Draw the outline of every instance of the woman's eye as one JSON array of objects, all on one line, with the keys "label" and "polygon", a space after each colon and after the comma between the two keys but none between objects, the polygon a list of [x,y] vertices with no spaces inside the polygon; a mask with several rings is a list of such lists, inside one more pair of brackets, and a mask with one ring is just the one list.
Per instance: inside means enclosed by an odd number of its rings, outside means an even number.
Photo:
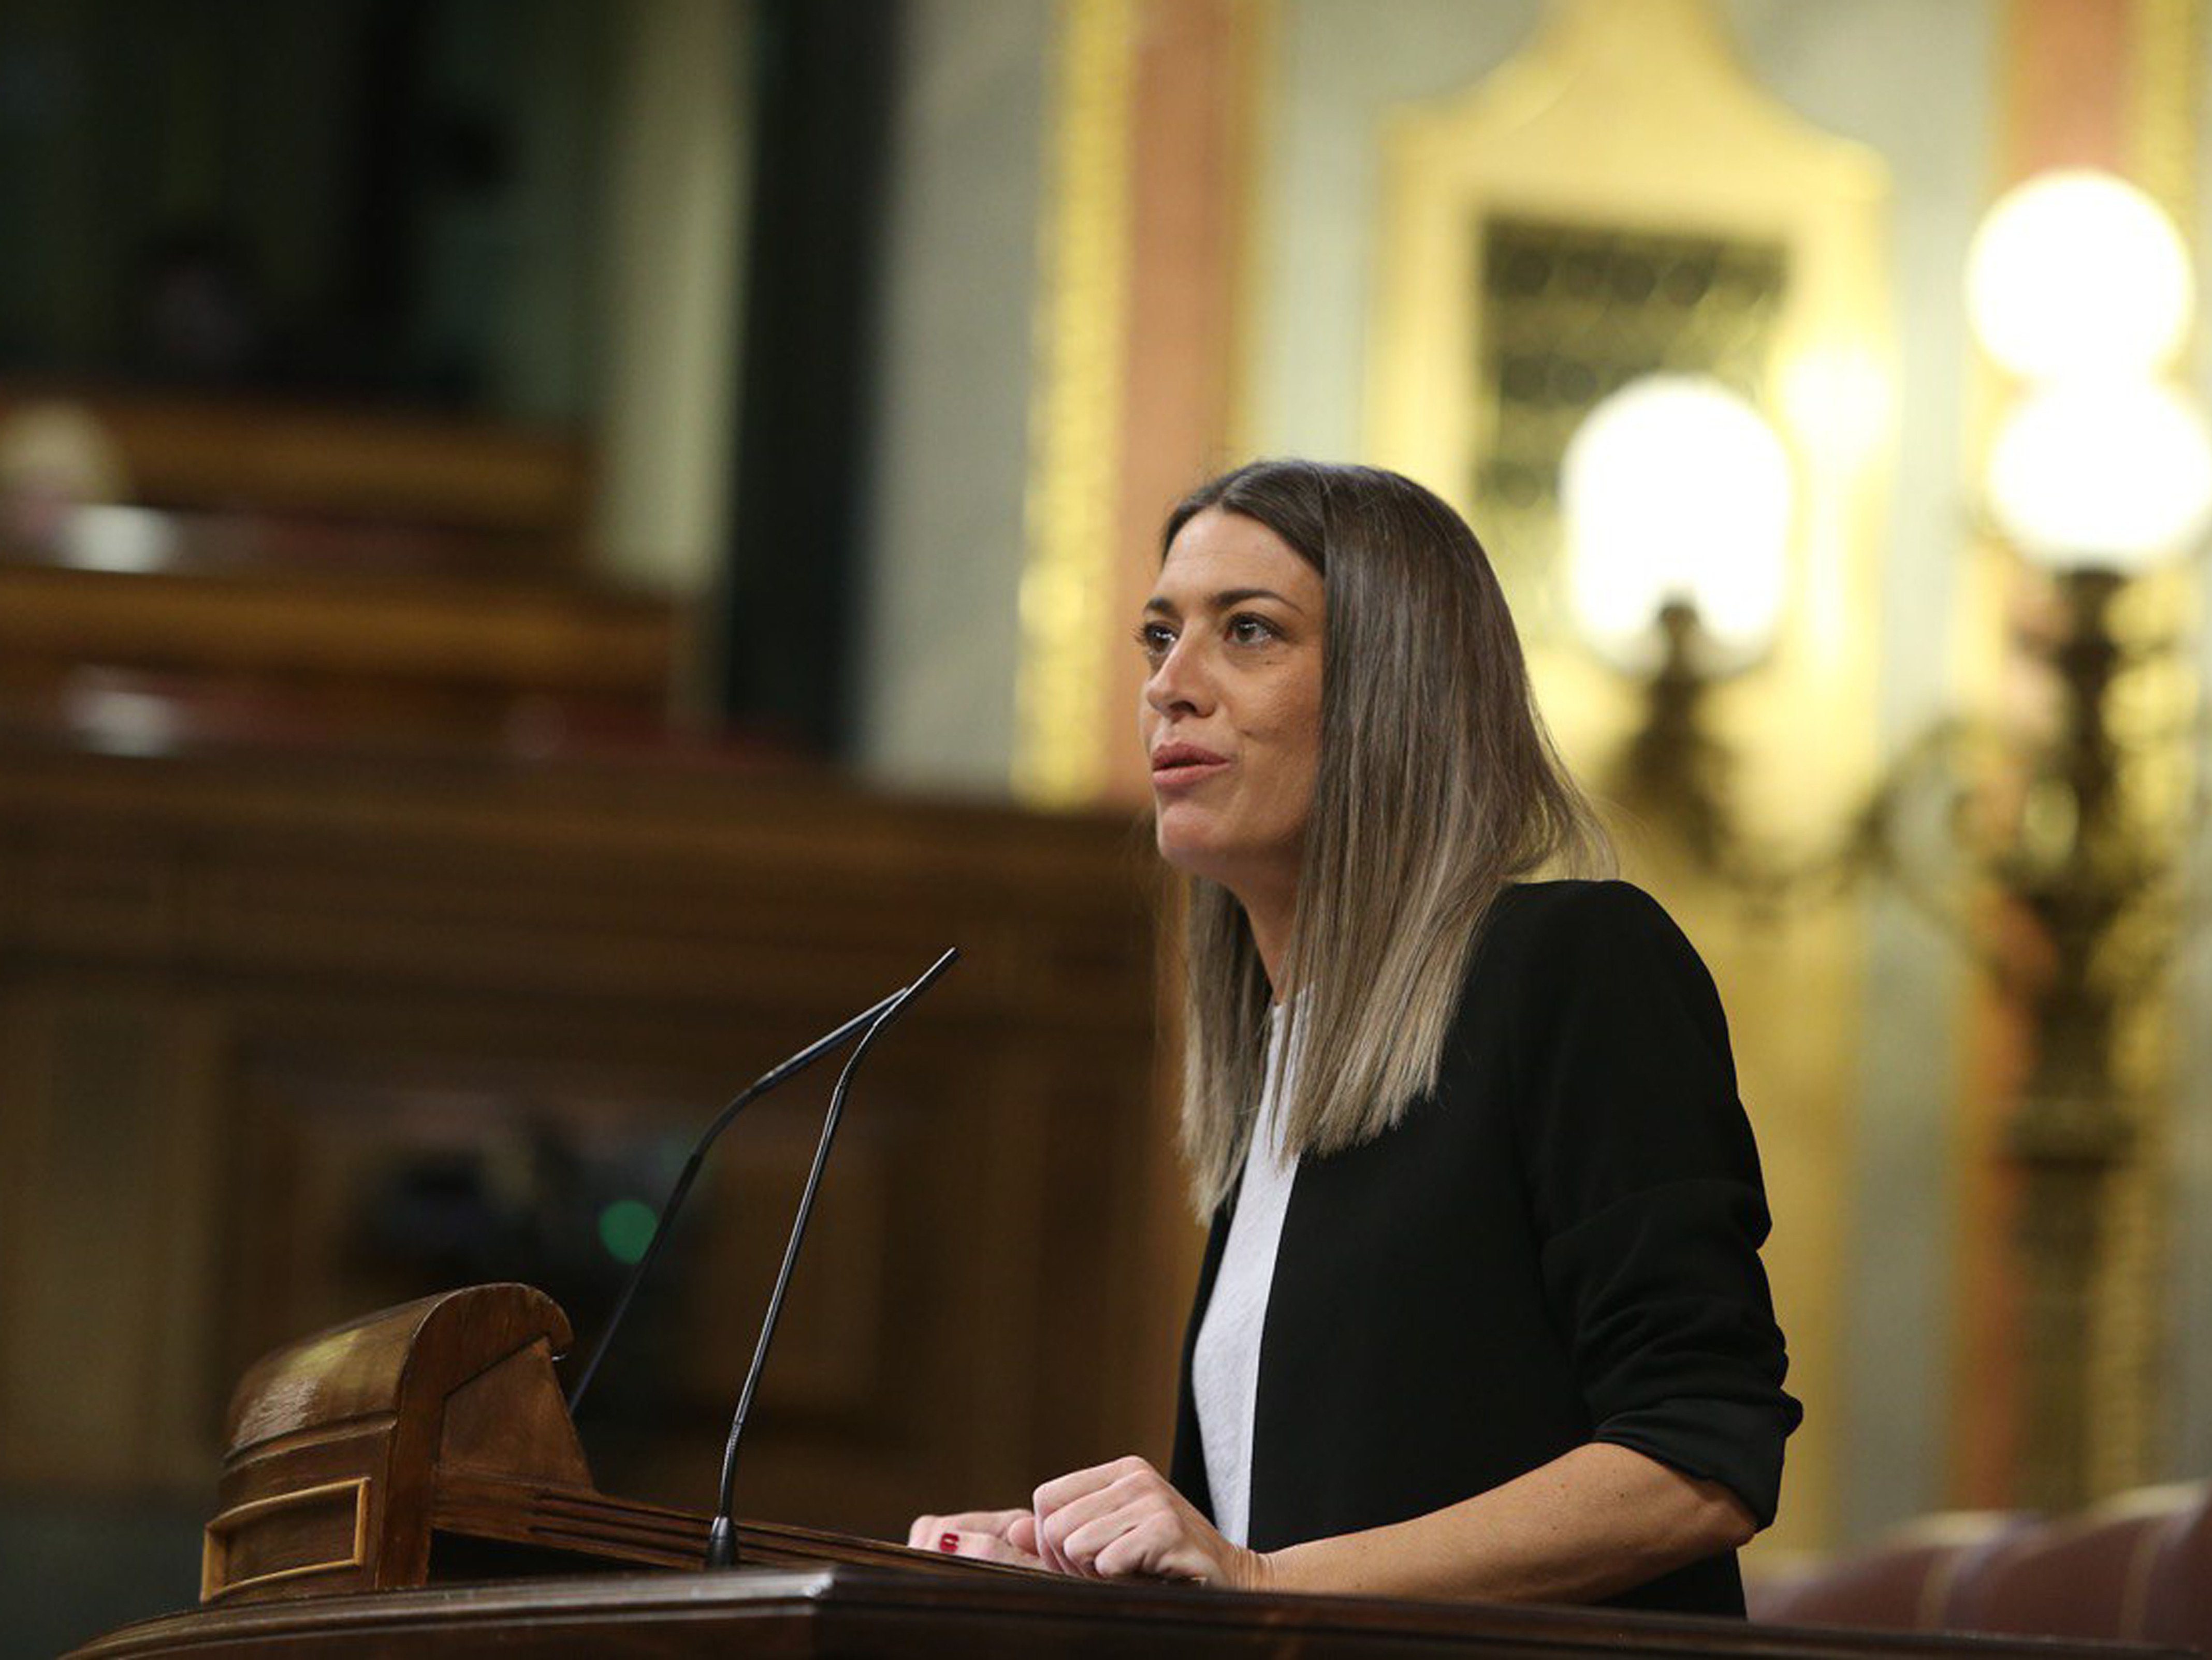
[{"label": "woman's eye", "polygon": [[1231,639],[1237,644],[1255,645],[1270,642],[1279,637],[1274,627],[1264,618],[1250,615],[1238,615],[1231,619],[1227,630]]},{"label": "woman's eye", "polygon": [[1175,635],[1171,629],[1161,623],[1146,622],[1139,624],[1134,631],[1134,638],[1140,649],[1148,659],[1157,660],[1164,657],[1174,646]]}]

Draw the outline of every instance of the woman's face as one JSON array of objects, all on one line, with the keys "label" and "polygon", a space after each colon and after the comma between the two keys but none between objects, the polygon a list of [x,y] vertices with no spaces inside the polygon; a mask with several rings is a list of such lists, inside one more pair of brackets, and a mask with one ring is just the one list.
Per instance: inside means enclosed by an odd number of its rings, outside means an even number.
[{"label": "woman's face", "polygon": [[1251,518],[1211,508],[1193,517],[1173,538],[1138,631],[1150,668],[1139,709],[1140,733],[1151,761],[1158,846],[1164,858],[1182,870],[1218,882],[1250,906],[1287,903],[1293,897],[1318,761],[1322,707],[1324,593],[1321,575],[1270,529]]}]

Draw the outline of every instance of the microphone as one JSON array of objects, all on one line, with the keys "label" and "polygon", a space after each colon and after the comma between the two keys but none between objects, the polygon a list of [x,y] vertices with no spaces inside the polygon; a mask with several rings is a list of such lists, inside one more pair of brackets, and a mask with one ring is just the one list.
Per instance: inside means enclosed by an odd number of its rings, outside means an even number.
[{"label": "microphone", "polygon": [[566,1399],[572,1421],[611,1347],[613,1338],[642,1282],[651,1268],[712,1145],[745,1107],[845,1043],[854,1034],[878,1021],[915,988],[909,986],[890,994],[766,1073],[726,1104],[693,1147],[660,1210],[653,1233],[620,1292],[602,1334]]},{"label": "microphone", "polygon": [[730,1431],[721,1468],[717,1509],[710,1526],[706,1557],[708,1568],[734,1566],[738,1560],[732,1516],[735,1470],[741,1438],[849,1088],[857,1067],[878,1037],[894,1021],[909,1002],[942,975],[959,956],[957,948],[948,949],[915,982],[860,1018],[869,1022],[837,1079]]}]

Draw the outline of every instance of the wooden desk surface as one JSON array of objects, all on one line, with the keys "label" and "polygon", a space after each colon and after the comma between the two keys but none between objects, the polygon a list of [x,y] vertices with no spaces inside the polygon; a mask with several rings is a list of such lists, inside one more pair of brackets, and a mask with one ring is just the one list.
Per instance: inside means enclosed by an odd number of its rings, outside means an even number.
[{"label": "wooden desk surface", "polygon": [[495,1649],[502,1656],[837,1656],[842,1660],[890,1660],[890,1657],[1060,1655],[1297,1656],[1299,1660],[1348,1660],[1431,1654],[1532,1657],[1720,1656],[1733,1660],[2142,1660],[2186,1651],[2048,1639],[1766,1627],[1729,1620],[1577,1609],[1221,1593],[1195,1588],[1111,1585],[997,1576],[949,1577],[837,1566],[809,1571],[745,1570],[711,1574],[620,1573],[347,1596],[173,1615],[128,1627],[76,1650],[74,1660],[143,1660],[155,1656],[404,1655],[413,1660]]}]

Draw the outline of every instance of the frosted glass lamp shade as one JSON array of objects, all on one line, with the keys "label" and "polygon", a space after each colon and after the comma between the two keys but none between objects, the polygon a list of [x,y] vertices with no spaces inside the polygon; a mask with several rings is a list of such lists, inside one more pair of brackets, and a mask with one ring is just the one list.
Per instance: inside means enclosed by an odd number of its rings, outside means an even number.
[{"label": "frosted glass lamp shade", "polygon": [[2193,281],[2188,251],[2170,218],[2143,192],[2113,174],[2087,169],[2068,169],[2036,175],[2000,198],[1978,228],[1970,250],[1966,279],[1969,319],[1985,351],[2014,374],[2031,381],[2049,381],[2084,374],[2150,374],[2170,363],[2182,347],[2193,308]]},{"label": "frosted glass lamp shade", "polygon": [[1790,454],[1770,425],[1748,401],[1711,378],[1656,374],[1633,382],[1598,404],[1577,429],[1563,456],[1560,489],[1572,608],[1582,634],[1600,654],[1623,668],[1641,672],[1656,666],[1662,649],[1658,616],[1669,602],[1687,603],[1698,617],[1710,672],[1728,672],[1757,660],[1771,646],[1784,600],[1795,491]]},{"label": "frosted glass lamp shade", "polygon": [[2212,520],[2212,437],[2195,402],[2172,386],[2145,380],[2070,382],[2039,392],[2014,406],[1998,431],[1988,459],[1989,506],[1999,528],[2023,555],[2048,567],[2136,572],[2197,544]]}]

